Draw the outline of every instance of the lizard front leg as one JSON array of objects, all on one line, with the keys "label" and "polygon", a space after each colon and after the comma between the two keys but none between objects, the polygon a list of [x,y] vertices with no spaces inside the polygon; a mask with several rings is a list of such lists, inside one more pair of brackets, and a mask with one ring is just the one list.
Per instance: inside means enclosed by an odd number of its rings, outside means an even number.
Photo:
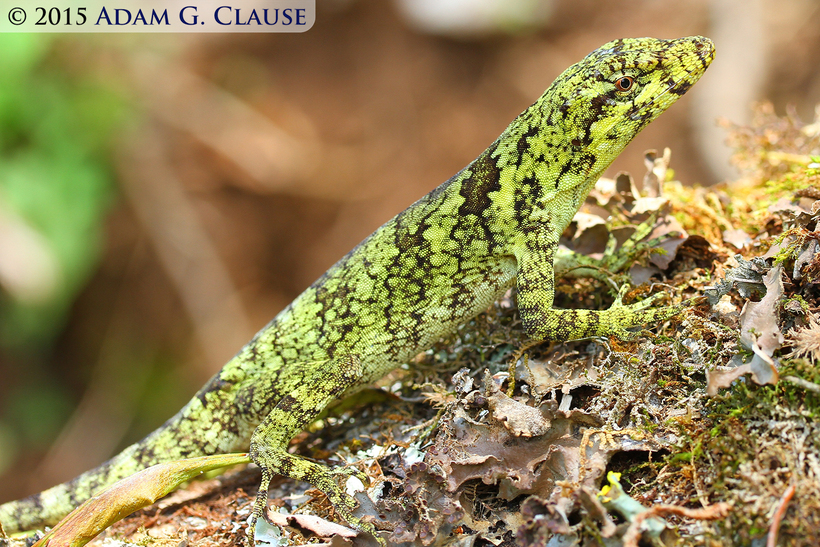
[{"label": "lizard front leg", "polygon": [[681,312],[681,306],[650,307],[657,297],[649,298],[631,305],[622,305],[623,290],[610,308],[606,310],[564,309],[553,309],[555,283],[553,263],[558,243],[556,237],[545,229],[536,228],[528,233],[516,246],[515,253],[518,265],[517,279],[518,305],[525,330],[533,339],[548,340],[567,340],[598,336],[614,335],[622,339],[629,339],[634,335],[626,329],[647,323],[661,321]]},{"label": "lizard front leg", "polygon": [[617,240],[611,232],[602,258],[596,259],[562,247],[558,247],[553,262],[556,277],[568,277],[577,278],[584,277],[593,278],[606,283],[611,283],[611,276],[625,271],[641,257],[648,254],[664,240],[662,237],[644,241],[652,232],[656,224],[657,213],[652,213],[650,217],[635,227],[635,232],[617,249]]},{"label": "lizard front leg", "polygon": [[317,372],[303,379],[298,387],[280,400],[253,433],[250,445],[250,457],[262,470],[262,477],[247,534],[249,547],[253,547],[256,521],[265,517],[269,484],[273,476],[277,474],[309,483],[325,493],[337,512],[355,529],[371,534],[383,545],[383,540],[376,535],[376,531],[372,524],[364,522],[353,516],[352,511],[356,505],[355,500],[342,490],[334,478],[336,474],[350,475],[350,473],[332,471],[324,466],[287,452],[287,447],[290,440],[316,419],[328,404],[341,396],[344,392],[360,383],[362,375],[359,359],[353,355],[329,360],[326,364],[317,364]]}]

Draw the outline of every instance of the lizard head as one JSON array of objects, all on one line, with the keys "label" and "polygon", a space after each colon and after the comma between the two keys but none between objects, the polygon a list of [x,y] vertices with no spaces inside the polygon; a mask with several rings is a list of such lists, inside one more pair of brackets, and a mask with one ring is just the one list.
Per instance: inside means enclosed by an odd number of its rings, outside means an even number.
[{"label": "lizard head", "polygon": [[636,135],[688,90],[703,74],[713,59],[715,50],[712,42],[705,37],[696,36],[670,40],[647,38],[615,40],[604,45],[562,73],[536,102],[509,129],[526,139],[530,153],[545,158],[534,174],[549,193],[577,188],[588,188]]},{"label": "lizard head", "polygon": [[565,97],[549,104],[557,104],[563,126],[572,147],[598,155],[608,163],[617,156],[635,135],[676,101],[701,77],[713,59],[715,50],[712,42],[707,38],[696,36],[672,40],[661,40],[649,38],[615,40],[606,44],[563,73],[555,82],[563,81],[559,88],[566,91]]}]

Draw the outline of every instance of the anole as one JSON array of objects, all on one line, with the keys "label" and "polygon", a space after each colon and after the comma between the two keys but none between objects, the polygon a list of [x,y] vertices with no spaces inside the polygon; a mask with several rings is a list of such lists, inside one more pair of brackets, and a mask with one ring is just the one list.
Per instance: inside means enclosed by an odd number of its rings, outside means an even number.
[{"label": "anole", "polygon": [[608,310],[553,309],[555,259],[559,238],[604,170],[642,129],[685,93],[702,75],[715,56],[712,41],[698,36],[674,40],[624,39],[609,42],[563,72],[534,104],[521,113],[485,151],[458,173],[379,228],[320,277],[255,336],[169,422],[99,467],[37,495],[0,505],[0,520],[8,533],[54,523],[99,489],[155,463],[195,456],[248,450],[263,474],[254,512],[256,519],[264,513],[271,476],[281,475],[310,483],[325,493],[341,517],[356,529],[375,535],[374,526],[353,516],[354,500],[337,484],[337,478],[349,476],[286,451],[291,438],[312,422],[331,401],[369,384],[402,365],[490,305],[514,285],[523,328],[532,339],[565,340],[599,336],[630,337],[629,328],[663,320],[681,311],[681,306],[655,307],[653,297],[627,306],[618,299]]}]

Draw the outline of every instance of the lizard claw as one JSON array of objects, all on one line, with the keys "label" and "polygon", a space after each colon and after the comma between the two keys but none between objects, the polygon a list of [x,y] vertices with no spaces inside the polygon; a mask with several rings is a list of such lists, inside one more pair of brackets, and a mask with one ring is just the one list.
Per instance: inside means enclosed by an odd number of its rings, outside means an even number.
[{"label": "lizard claw", "polygon": [[359,480],[364,488],[368,487],[371,483],[369,476],[364,472],[357,468],[353,467],[346,467],[339,469],[332,469],[331,474],[335,477],[342,478],[343,488],[347,488],[347,481],[351,478],[355,478]]}]

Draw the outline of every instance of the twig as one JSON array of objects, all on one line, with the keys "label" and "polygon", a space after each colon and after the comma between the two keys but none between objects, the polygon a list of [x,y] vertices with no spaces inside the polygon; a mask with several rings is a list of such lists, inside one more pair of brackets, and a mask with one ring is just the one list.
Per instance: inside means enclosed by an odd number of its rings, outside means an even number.
[{"label": "twig", "polygon": [[783,379],[804,389],[812,391],[816,393],[820,393],[820,385],[795,376],[785,376]]},{"label": "twig", "polygon": [[768,533],[767,543],[767,547],[775,547],[777,543],[778,532],[782,519],[795,492],[795,485],[791,484],[784,493],[780,501],[779,505],[772,518]]},{"label": "twig", "polygon": [[655,517],[671,516],[670,515],[699,520],[716,520],[725,517],[731,508],[731,505],[727,503],[717,503],[706,507],[695,509],[691,509],[674,505],[661,504],[650,507],[646,511],[635,516],[632,522],[623,537],[623,547],[638,547],[638,543],[641,533],[641,524],[647,519]]}]

